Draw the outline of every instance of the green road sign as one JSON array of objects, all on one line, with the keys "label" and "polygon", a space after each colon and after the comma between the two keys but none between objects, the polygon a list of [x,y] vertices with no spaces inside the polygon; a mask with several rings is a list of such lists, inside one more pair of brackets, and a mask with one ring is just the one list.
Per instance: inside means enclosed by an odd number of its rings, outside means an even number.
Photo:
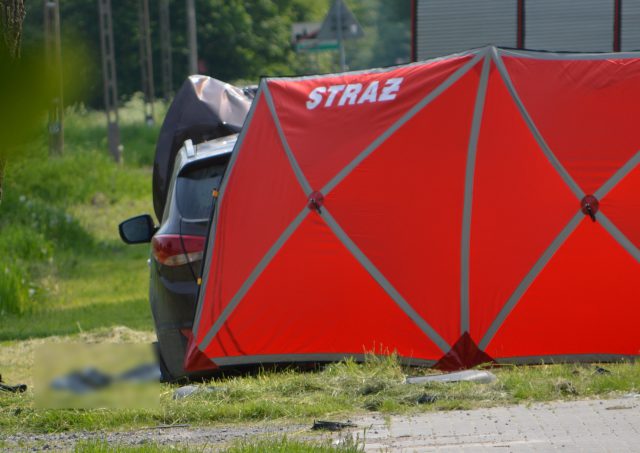
[{"label": "green road sign", "polygon": [[337,50],[339,47],[337,40],[325,41],[320,41],[313,39],[299,40],[295,45],[298,52],[316,52],[333,50]]}]

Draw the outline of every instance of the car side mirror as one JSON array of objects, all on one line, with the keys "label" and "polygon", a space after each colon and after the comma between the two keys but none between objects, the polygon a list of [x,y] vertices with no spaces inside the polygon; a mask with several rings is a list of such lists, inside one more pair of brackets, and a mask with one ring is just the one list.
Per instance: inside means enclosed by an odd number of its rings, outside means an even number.
[{"label": "car side mirror", "polygon": [[134,217],[133,217],[120,223],[119,228],[119,233],[122,240],[128,244],[137,244],[150,242],[156,231],[153,219],[150,215],[146,214]]}]

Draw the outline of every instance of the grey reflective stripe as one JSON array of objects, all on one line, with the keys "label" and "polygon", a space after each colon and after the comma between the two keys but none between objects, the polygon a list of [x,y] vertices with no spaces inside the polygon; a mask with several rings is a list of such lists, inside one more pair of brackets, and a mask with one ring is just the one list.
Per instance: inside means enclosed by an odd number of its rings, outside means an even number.
[{"label": "grey reflective stripe", "polygon": [[605,362],[628,361],[634,361],[638,359],[640,355],[610,354],[594,354],[589,353],[585,354],[569,354],[547,355],[539,355],[498,358],[494,360],[501,364],[543,364],[564,363],[587,362]]},{"label": "grey reflective stripe", "polygon": [[633,59],[640,58],[640,52],[628,52],[606,53],[559,53],[540,51],[532,51],[503,49],[497,48],[498,53],[505,56],[531,59],[548,60],[612,60]]},{"label": "grey reflective stripe", "polygon": [[320,215],[325,221],[329,227],[348,250],[399,307],[420,329],[426,336],[430,339],[445,353],[449,351],[450,345],[424,320],[402,296],[348,236],[324,206]]},{"label": "grey reflective stripe", "polygon": [[301,169],[291,149],[285,136],[278,116],[277,115],[271,94],[267,84],[265,83],[263,87],[264,96],[271,114],[288,160],[295,175],[299,183],[307,196],[312,192],[311,187]]},{"label": "grey reflective stripe", "polygon": [[247,133],[248,127],[252,120],[256,108],[262,96],[263,89],[266,85],[266,81],[261,81],[259,90],[255,98],[252,103],[242,129],[234,146],[229,163],[224,173],[222,182],[220,187],[218,199],[215,201],[214,210],[214,217],[210,226],[208,238],[207,242],[205,260],[203,266],[203,278],[198,291],[196,311],[193,330],[194,338],[198,336],[199,327],[202,313],[203,301],[205,291],[202,289],[207,287],[210,272],[209,271],[213,257],[213,253],[218,222],[219,207],[224,195],[244,139]]},{"label": "grey reflective stripe", "polygon": [[554,168],[576,196],[580,200],[585,194],[573,179],[552,152],[546,143],[519,97],[503,62],[494,47],[492,50],[492,57],[501,76],[508,90],[511,95],[528,127],[532,133],[536,141],[543,152]]},{"label": "grey reflective stripe", "polygon": [[306,206],[289,225],[260,261],[233,297],[226,306],[198,347],[204,351],[222,326],[241,301],[262,272],[289,238],[296,230],[310,211]]},{"label": "grey reflective stripe", "polygon": [[485,53],[480,53],[456,71],[441,84],[426,96],[391,126],[358,155],[323,187],[321,191],[325,196],[332,190],[364,160],[380,146],[385,141],[402,126],[463,76],[474,66],[479,62]]},{"label": "grey reflective stripe", "polygon": [[601,187],[593,194],[597,199],[601,199],[610,192],[610,190],[632,171],[640,162],[640,151],[639,151],[627,162]]},{"label": "grey reflective stripe", "polygon": [[486,56],[484,61],[476,98],[467,155],[463,212],[461,251],[461,317],[460,331],[462,334],[469,331],[470,320],[469,297],[469,280],[470,242],[473,196],[474,177],[476,162],[477,146],[482,120],[489,75],[490,64],[491,60]]},{"label": "grey reflective stripe", "polygon": [[[374,355],[368,354],[334,353],[316,353],[312,354],[282,354],[235,356],[228,356],[210,359],[217,365],[222,366],[271,363],[306,362],[337,362],[349,359],[353,359],[359,362],[364,362],[371,359]],[[398,359],[403,365],[426,366],[431,366],[437,363],[433,360],[427,360],[408,357],[398,357]]]},{"label": "grey reflective stripe", "polygon": [[606,216],[601,210],[596,215],[596,219],[602,226],[622,247],[636,259],[636,261],[640,262],[640,250],[617,228]]},{"label": "grey reflective stripe", "polygon": [[511,296],[500,311],[478,345],[481,350],[485,350],[487,346],[490,342],[507,317],[520,300],[523,295],[547,264],[553,256],[579,224],[584,217],[583,213],[578,211],[542,255],[524,278]]}]

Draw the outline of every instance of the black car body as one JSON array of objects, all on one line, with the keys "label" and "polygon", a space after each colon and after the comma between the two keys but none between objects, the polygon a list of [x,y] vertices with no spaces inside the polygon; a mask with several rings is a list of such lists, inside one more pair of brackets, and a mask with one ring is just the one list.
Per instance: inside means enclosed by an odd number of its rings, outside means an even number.
[{"label": "black car body", "polygon": [[197,300],[198,282],[202,274],[203,254],[214,204],[213,192],[218,190],[229,160],[237,135],[194,145],[189,140],[178,154],[161,223],[152,240],[152,257],[150,261],[150,303],[156,327],[159,349],[165,365],[171,377],[182,377],[185,373],[182,366],[186,345],[185,329],[192,330]]},{"label": "black car body", "polygon": [[194,145],[189,139],[178,151],[174,162],[163,213],[159,226],[154,226],[152,218],[148,215],[136,217],[123,222],[120,227],[121,236],[127,243],[139,243],[151,241],[149,298],[158,341],[157,348],[164,380],[174,380],[186,377],[195,377],[203,374],[189,374],[184,371],[183,364],[188,339],[194,320],[199,282],[202,272],[203,254],[214,206],[214,194],[219,188],[237,138],[237,134]]}]

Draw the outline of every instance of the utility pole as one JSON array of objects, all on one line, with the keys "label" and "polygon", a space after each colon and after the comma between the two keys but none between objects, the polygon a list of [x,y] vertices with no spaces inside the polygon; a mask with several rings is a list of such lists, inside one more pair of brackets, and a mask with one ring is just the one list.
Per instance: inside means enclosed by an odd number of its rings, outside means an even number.
[{"label": "utility pole", "polygon": [[163,96],[166,102],[170,101],[173,94],[172,69],[172,57],[171,38],[170,23],[169,0],[160,0],[159,7],[159,15],[161,58]]},{"label": "utility pole", "polygon": [[186,0],[187,16],[187,29],[189,53],[189,75],[198,73],[198,54],[197,45],[196,22],[196,16],[194,0]]},{"label": "utility pole", "polygon": [[151,38],[149,14],[149,5],[148,0],[138,0],[139,10],[139,29],[140,37],[139,42],[141,75],[144,97],[144,105],[145,121],[148,126],[154,125],[154,111],[155,91],[153,75],[153,65],[151,47]]},{"label": "utility pole", "polygon": [[342,5],[338,4],[336,11],[337,31],[337,39],[339,47],[340,57],[340,64],[341,72],[346,72],[346,58],[344,44],[343,34],[342,11]]},{"label": "utility pole", "polygon": [[60,26],[59,5],[58,0],[44,0],[44,23],[45,53],[46,65],[52,71],[52,75],[55,87],[55,92],[54,97],[50,100],[48,120],[49,149],[50,155],[62,155],[64,147],[63,110],[64,109],[63,100],[62,67]]},{"label": "utility pole", "polygon": [[114,51],[113,36],[111,0],[98,0],[102,58],[102,62],[104,89],[105,110],[108,124],[108,140],[109,150],[116,162],[120,163],[122,160],[122,148],[120,144],[120,136],[118,122],[118,102],[115,55]]}]

